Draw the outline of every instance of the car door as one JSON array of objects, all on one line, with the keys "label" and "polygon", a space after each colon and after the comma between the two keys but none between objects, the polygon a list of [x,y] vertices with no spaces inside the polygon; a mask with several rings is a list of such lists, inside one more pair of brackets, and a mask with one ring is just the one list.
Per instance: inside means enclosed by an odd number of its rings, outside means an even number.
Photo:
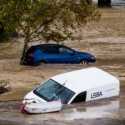
[{"label": "car door", "polygon": [[54,45],[49,45],[51,46],[48,46],[44,52],[44,59],[49,63],[61,63],[61,59],[59,55],[59,51],[58,46]]},{"label": "car door", "polygon": [[77,58],[75,53],[76,52],[71,49],[64,46],[60,46],[62,47],[59,47],[59,50],[60,62],[65,63],[76,63],[77,62]]}]

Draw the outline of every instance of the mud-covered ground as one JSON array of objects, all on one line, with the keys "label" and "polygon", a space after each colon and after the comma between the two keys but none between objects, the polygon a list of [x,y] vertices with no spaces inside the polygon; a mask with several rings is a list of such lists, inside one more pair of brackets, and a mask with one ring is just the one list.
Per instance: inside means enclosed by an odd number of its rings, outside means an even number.
[{"label": "mud-covered ground", "polygon": [[[97,57],[97,61],[95,64],[83,65],[79,64],[75,65],[69,64],[62,64],[58,65],[44,64],[36,67],[20,66],[19,63],[19,56],[21,52],[22,45],[22,41],[18,42],[15,40],[10,43],[0,43],[0,80],[8,80],[10,83],[11,91],[4,94],[0,95],[0,125],[18,125],[16,124],[25,125],[29,125],[27,124],[36,125],[80,125],[125,125],[125,9],[105,9],[100,11],[102,12],[102,18],[100,22],[88,24],[87,26],[82,29],[80,33],[78,33],[78,37],[73,40],[72,42],[66,41],[65,44],[76,49],[83,51],[87,51],[93,53]],[[20,110],[19,110],[22,98],[30,90],[41,82],[56,74],[83,68],[88,67],[92,67],[90,66],[95,66],[103,69],[114,75],[120,79],[120,83],[121,89],[120,96],[115,98],[100,100],[86,103],[82,103],[68,106],[65,106],[62,111],[54,113],[43,114],[35,115],[28,115],[20,113]]]}]

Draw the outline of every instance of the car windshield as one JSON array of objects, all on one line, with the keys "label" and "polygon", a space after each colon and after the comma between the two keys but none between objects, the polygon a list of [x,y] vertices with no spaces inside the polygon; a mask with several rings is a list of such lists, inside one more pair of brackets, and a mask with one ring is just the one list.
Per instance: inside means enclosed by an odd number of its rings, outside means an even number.
[{"label": "car windshield", "polygon": [[37,88],[34,90],[34,93],[42,98],[47,101],[51,101],[61,99],[62,103],[67,104],[71,98],[72,98],[75,93],[69,89],[62,85],[51,79],[49,80],[42,85],[41,85]]}]

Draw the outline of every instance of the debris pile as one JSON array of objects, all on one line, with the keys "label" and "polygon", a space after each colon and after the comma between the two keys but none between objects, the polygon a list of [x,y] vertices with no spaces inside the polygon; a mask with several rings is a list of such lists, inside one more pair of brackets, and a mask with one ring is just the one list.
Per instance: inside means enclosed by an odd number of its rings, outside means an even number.
[{"label": "debris pile", "polygon": [[7,80],[0,80],[0,94],[2,94],[9,91],[10,89],[9,81]]}]

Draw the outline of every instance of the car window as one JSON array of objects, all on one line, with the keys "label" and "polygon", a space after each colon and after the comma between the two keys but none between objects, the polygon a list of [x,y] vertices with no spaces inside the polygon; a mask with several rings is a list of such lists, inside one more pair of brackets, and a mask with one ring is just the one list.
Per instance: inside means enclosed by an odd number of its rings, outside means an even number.
[{"label": "car window", "polygon": [[85,102],[86,98],[86,92],[81,92],[83,93],[78,94],[72,102],[72,103]]},{"label": "car window", "polygon": [[41,51],[45,53],[52,54],[58,54],[59,52],[57,47],[55,46],[44,46],[46,47],[41,47]]},{"label": "car window", "polygon": [[48,101],[51,101],[61,99],[62,103],[67,104],[71,98],[72,98],[75,93],[71,90],[60,84],[55,81],[50,79],[51,80],[49,80],[42,85],[40,86],[36,89],[34,91],[35,94]]},{"label": "car window", "polygon": [[70,49],[65,47],[60,47],[59,49],[59,53],[73,53],[73,50]]}]

